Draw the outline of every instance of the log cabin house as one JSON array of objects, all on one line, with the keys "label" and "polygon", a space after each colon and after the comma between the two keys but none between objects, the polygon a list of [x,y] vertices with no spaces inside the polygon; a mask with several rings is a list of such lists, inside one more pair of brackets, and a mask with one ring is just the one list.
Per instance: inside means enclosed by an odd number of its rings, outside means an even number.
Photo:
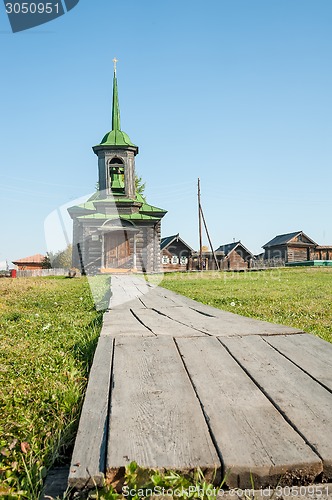
[{"label": "log cabin house", "polygon": [[318,244],[302,231],[295,232],[279,235],[275,237],[263,246],[264,252],[264,260],[276,260],[280,259],[286,262],[293,262],[310,261],[314,251]]},{"label": "log cabin house", "polygon": [[244,270],[252,268],[252,262],[255,257],[240,241],[222,245],[216,250],[217,253],[222,252],[224,256],[220,264],[220,268],[223,270]]},{"label": "log cabin house", "polygon": [[180,237],[179,233],[176,235],[169,236],[161,239],[161,251],[162,267],[164,272],[171,271],[185,271],[189,269],[189,265],[193,253],[193,249]]}]

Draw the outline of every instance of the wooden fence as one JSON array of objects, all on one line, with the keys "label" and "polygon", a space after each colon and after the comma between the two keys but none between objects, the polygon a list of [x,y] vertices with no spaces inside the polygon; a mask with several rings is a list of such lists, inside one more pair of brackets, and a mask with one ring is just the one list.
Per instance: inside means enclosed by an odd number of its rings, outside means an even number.
[{"label": "wooden fence", "polygon": [[275,258],[277,259],[256,259],[252,260],[251,265],[251,269],[266,269],[278,267],[285,267],[285,260],[283,259],[279,259]]},{"label": "wooden fence", "polygon": [[46,269],[24,270],[18,270],[17,273],[17,277],[37,277],[58,276],[67,276],[69,272],[69,269],[63,269],[58,268],[54,269]]}]

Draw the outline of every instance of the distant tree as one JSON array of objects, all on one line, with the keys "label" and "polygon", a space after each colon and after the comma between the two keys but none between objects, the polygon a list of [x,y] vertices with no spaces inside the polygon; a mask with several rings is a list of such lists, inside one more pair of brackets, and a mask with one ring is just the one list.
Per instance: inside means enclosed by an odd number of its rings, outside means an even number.
[{"label": "distant tree", "polygon": [[65,268],[63,269],[70,268],[72,265],[72,246],[70,243],[65,249],[54,254],[55,255],[50,258],[51,262],[52,268]]},{"label": "distant tree", "polygon": [[[144,191],[145,193],[146,184],[143,180],[141,176],[138,176],[136,173],[135,178],[135,185],[136,193],[140,194],[143,198],[145,201]],[[95,187],[96,191],[99,191],[99,183],[97,180]]]},{"label": "distant tree", "polygon": [[140,194],[143,198],[145,201],[144,191],[145,193],[146,184],[143,180],[141,176],[138,176],[136,173],[135,180],[135,185],[136,193]]},{"label": "distant tree", "polygon": [[42,268],[44,269],[48,269],[52,268],[51,261],[52,254],[49,252],[47,252],[45,257],[44,258],[42,262]]}]

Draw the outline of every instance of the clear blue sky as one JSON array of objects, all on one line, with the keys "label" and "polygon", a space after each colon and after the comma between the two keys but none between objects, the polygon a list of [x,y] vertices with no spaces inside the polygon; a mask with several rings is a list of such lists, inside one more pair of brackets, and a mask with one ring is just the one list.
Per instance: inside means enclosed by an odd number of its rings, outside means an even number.
[{"label": "clear blue sky", "polygon": [[46,251],[43,221],[52,210],[93,190],[97,180],[97,158],[91,149],[111,127],[112,57],[118,57],[118,77],[122,128],[141,149],[136,162],[138,173],[146,180],[148,202],[168,210],[162,229],[163,236],[178,233],[194,248],[198,248],[196,191],[197,177],[201,178],[203,207],[215,247],[238,238],[256,254],[270,238],[280,233],[303,230],[320,244],[332,244],[332,140],[331,102],[332,0],[231,0],[181,1],[129,0],[125,2],[81,0],[78,6],[61,18],[33,30],[12,35],[3,4],[0,5],[1,101],[0,127],[1,131],[0,167],[1,223],[0,262]]}]

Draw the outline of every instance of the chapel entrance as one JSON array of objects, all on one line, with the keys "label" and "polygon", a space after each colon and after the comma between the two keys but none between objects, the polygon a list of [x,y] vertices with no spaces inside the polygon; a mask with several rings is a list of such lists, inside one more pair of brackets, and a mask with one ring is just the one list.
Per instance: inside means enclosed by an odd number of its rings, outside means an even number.
[{"label": "chapel entrance", "polygon": [[104,235],[104,242],[105,268],[131,268],[131,261],[130,248],[128,236],[127,231],[112,231]]}]

